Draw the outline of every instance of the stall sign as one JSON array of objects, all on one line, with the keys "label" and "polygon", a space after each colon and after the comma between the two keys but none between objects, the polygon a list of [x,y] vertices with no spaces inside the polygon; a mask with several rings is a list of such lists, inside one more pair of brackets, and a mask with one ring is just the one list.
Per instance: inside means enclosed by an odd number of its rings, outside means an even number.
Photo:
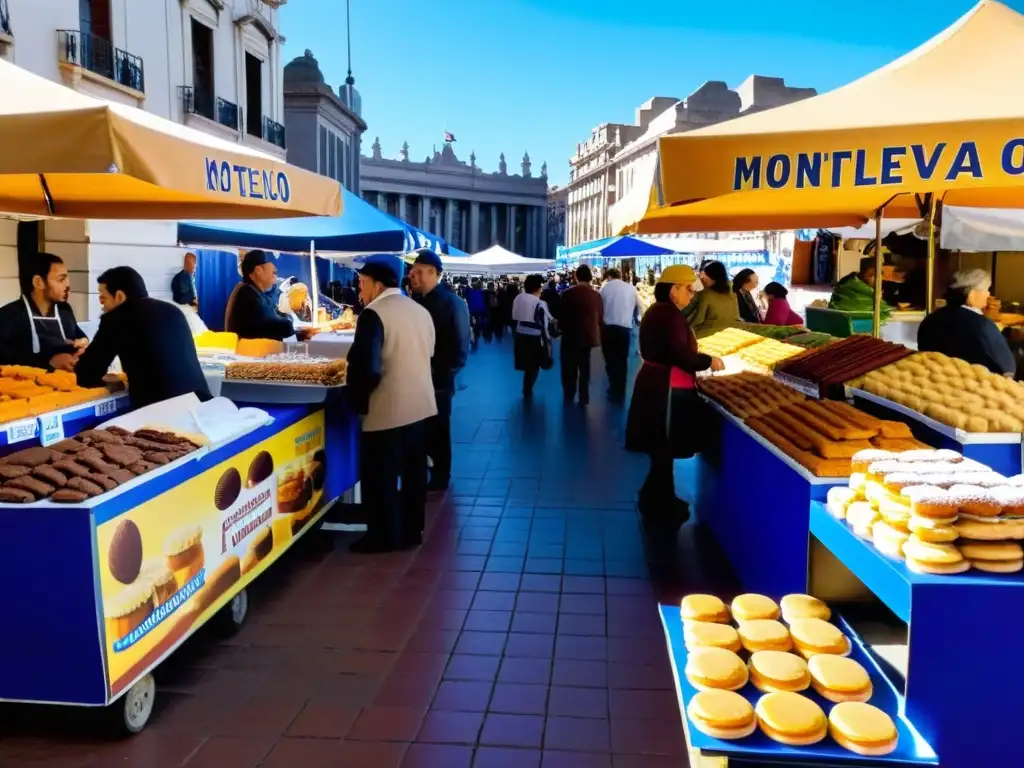
[{"label": "stall sign", "polygon": [[159,662],[280,556],[322,513],[326,467],[324,412],[319,411],[190,479],[97,526],[96,535],[108,678],[112,698]]},{"label": "stall sign", "polygon": [[102,417],[114,414],[117,410],[118,405],[116,399],[104,399],[95,406],[95,413],[96,417]]},{"label": "stall sign", "polygon": [[39,426],[40,442],[42,446],[47,447],[65,439],[63,420],[60,412],[54,412],[39,417]]},{"label": "stall sign", "polygon": [[29,419],[25,419],[9,423],[6,427],[6,435],[8,445],[33,439],[36,435],[39,427],[38,421],[34,418]]}]

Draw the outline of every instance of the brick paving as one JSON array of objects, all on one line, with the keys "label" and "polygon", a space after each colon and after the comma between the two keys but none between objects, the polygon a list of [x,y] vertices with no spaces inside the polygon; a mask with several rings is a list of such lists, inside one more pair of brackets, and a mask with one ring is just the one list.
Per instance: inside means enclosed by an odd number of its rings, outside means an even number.
[{"label": "brick paving", "polygon": [[344,535],[319,533],[300,543],[253,587],[249,621],[239,634],[226,640],[201,631],[157,671],[157,706],[147,730],[129,741],[105,741],[98,733],[96,714],[79,710],[8,706],[0,709],[0,766],[250,768],[678,768],[688,763],[657,607],[658,599],[677,600],[679,583],[702,589],[714,575],[716,558],[698,530],[688,525],[676,541],[645,542],[632,502],[645,470],[645,460],[621,451],[624,410],[603,404],[606,383],[597,353],[590,408],[563,405],[556,370],[542,373],[534,403],[523,406],[507,340],[503,345],[481,345],[463,377],[467,388],[456,396],[453,433],[456,441],[452,491],[429,507],[427,542],[416,552],[377,556],[351,556]]}]

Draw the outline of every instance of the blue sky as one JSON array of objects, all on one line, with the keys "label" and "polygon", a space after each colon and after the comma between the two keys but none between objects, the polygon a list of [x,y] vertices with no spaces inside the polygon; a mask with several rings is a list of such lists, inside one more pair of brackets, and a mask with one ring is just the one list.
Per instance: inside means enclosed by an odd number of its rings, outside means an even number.
[{"label": "blue sky", "polygon": [[[788,84],[830,90],[875,69],[941,31],[972,6],[971,0],[860,0],[857,4],[827,0],[632,0],[351,0],[353,70],[368,126],[363,153],[378,135],[385,156],[396,156],[404,140],[409,142],[411,159],[421,160],[442,142],[446,128],[456,136],[455,150],[463,160],[475,149],[479,167],[495,171],[501,151],[505,153],[511,172],[518,172],[524,150],[530,153],[535,175],[546,160],[552,184],[567,181],[569,157],[595,126],[604,122],[632,122],[635,108],[654,95],[684,98],[707,80],[724,80],[734,88],[750,73],[785,77]],[[329,84],[336,87],[346,78],[345,0],[292,0],[281,10],[285,62],[311,48]],[[1007,4],[1024,12],[1024,0],[1009,0]]]}]

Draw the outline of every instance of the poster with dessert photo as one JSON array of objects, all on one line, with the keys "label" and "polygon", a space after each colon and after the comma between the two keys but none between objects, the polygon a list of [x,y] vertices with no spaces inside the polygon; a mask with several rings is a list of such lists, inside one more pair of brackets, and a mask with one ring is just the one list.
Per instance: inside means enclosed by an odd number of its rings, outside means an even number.
[{"label": "poster with dessert photo", "polygon": [[112,696],[117,694],[160,660],[229,601],[243,587],[271,564],[322,513],[324,476],[324,413],[319,411],[162,494],[99,525],[96,530],[108,676]]}]

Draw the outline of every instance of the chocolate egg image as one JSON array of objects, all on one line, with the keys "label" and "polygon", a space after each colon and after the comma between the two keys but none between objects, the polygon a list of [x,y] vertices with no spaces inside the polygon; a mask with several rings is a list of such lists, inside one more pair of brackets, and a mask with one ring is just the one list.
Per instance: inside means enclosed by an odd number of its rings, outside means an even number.
[{"label": "chocolate egg image", "polygon": [[143,545],[140,531],[136,524],[130,519],[124,519],[117,526],[109,546],[108,555],[108,567],[111,574],[120,583],[128,585],[134,582],[140,573],[143,556]]},{"label": "chocolate egg image", "polygon": [[247,479],[246,483],[246,487],[251,488],[256,486],[268,479],[274,473],[274,464],[273,459],[270,453],[266,451],[260,451],[253,459],[249,467]]},{"label": "chocolate egg image", "polygon": [[319,450],[314,453],[313,460],[313,466],[311,474],[313,483],[314,490],[318,491],[323,489],[326,477],[326,452],[323,450]]},{"label": "chocolate egg image", "polygon": [[236,468],[229,468],[222,475],[218,481],[214,494],[214,500],[216,508],[220,511],[224,511],[234,504],[240,495],[242,484],[240,473]]}]

